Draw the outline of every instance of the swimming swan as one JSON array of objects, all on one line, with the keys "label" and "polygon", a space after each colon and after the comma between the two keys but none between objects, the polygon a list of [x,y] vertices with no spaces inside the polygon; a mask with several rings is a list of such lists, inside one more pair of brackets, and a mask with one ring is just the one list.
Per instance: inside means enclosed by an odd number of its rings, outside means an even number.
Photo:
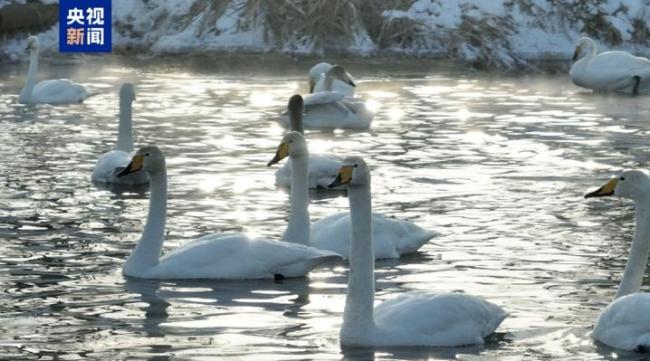
[{"label": "swimming swan", "polygon": [[347,185],[352,220],[350,254],[350,269],[347,294],[340,334],[340,343],[344,346],[371,347],[376,346],[428,346],[451,347],[475,344],[483,344],[484,338],[493,333],[508,314],[501,308],[478,297],[464,294],[436,294],[424,292],[405,293],[381,303],[373,308],[374,300],[374,273],[373,240],[374,231],[371,215],[370,171],[361,157],[350,157],[345,159],[332,186]]},{"label": "swimming swan", "polygon": [[27,43],[27,48],[30,52],[30,59],[27,77],[25,84],[19,96],[18,101],[23,104],[37,104],[41,103],[54,104],[79,103],[89,96],[90,92],[82,85],[74,83],[67,79],[44,80],[34,85],[38,67],[39,42],[36,36],[29,36]]},{"label": "swimming swan", "polygon": [[[310,69],[308,73],[309,77],[309,94],[319,92],[324,90],[324,86],[325,74],[332,66],[330,63],[322,62],[315,65]],[[349,84],[339,80],[335,80],[332,85],[332,90],[340,93],[353,98],[355,91],[355,86]]]},{"label": "swimming swan", "polygon": [[229,233],[208,235],[184,244],[161,257],[160,255],[164,240],[167,200],[167,175],[164,155],[156,146],[148,146],[140,149],[133,157],[130,163],[120,174],[121,176],[143,169],[150,177],[150,200],[148,217],[140,240],[123,267],[123,275],[151,279],[267,279],[303,276],[316,266],[326,261],[338,258],[336,254],[296,244],[265,239],[252,239],[243,234]]},{"label": "swimming swan", "polygon": [[[307,185],[307,165],[309,154],[305,138],[298,132],[290,132],[285,135],[273,159],[269,162],[269,166],[289,156],[294,168],[291,177],[290,201],[291,209],[289,224],[283,237],[284,241],[309,245],[313,247],[338,253],[345,258],[349,258],[350,250],[350,231],[352,227],[350,213],[346,212],[335,213],[316,222],[310,228],[310,218],[308,210],[309,200]],[[403,220],[391,219],[377,213],[372,213],[372,221],[375,258],[379,259],[390,258],[397,258],[404,254],[415,252],[433,237],[435,233],[421,228],[413,223]]]},{"label": "swimming swan", "polygon": [[637,57],[622,51],[606,51],[597,55],[597,45],[593,40],[587,37],[582,37],[577,45],[573,58],[574,63],[571,68],[570,75],[573,82],[580,87],[601,91],[612,91],[630,93],[635,95],[641,92],[650,92],[650,60],[642,57]]},{"label": "swimming swan", "polygon": [[113,183],[131,185],[140,184],[144,184],[148,182],[147,174],[143,171],[139,171],[122,177],[116,177],[129,163],[134,153],[134,148],[132,132],[132,103],[135,99],[135,90],[133,85],[129,83],[125,83],[120,87],[119,102],[119,122],[118,135],[116,149],[106,152],[99,157],[92,173],[91,180],[98,183]]},{"label": "swimming swan", "polygon": [[[311,155],[310,153],[308,163],[308,188],[313,189],[319,188],[326,189],[336,174],[340,166],[340,159],[332,156],[324,155]],[[294,95],[289,99],[288,108],[292,131],[296,131],[304,134],[302,117],[303,109],[303,98],[299,95]],[[291,160],[275,172],[276,182],[276,186],[283,188],[290,188],[291,184]]]},{"label": "swimming swan", "polygon": [[[303,120],[305,128],[318,129],[332,129],[339,128],[362,129],[368,128],[373,117],[373,113],[369,111],[362,100],[346,96],[341,93],[332,90],[332,85],[335,80],[339,80],[354,86],[354,83],[340,66],[334,66],[326,72],[325,79],[325,90],[321,92],[308,95],[303,98],[304,102],[304,110],[305,114]],[[290,121],[288,112],[281,114],[280,121],[285,128],[290,128]]]},{"label": "swimming swan", "polygon": [[640,292],[650,249],[650,178],[647,172],[639,170],[629,170],[622,173],[597,190],[585,195],[585,198],[609,196],[615,196],[633,200],[635,205],[636,225],[628,259],[615,300],[606,307],[599,316],[596,326],[592,333],[593,338],[611,347],[625,350],[650,351],[650,294]]}]

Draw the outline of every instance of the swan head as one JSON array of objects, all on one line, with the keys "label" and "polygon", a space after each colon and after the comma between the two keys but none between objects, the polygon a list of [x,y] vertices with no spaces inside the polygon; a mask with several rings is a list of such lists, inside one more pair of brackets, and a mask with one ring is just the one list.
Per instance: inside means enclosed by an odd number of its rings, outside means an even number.
[{"label": "swan head", "polygon": [[351,76],[346,72],[342,66],[338,65],[333,65],[327,72],[328,75],[334,79],[337,79],[343,82],[348,84],[353,87],[356,87],[356,85],[351,78]]},{"label": "swan head", "polygon": [[589,54],[595,52],[596,46],[595,42],[590,38],[586,37],[582,37],[577,44],[572,58],[573,61],[576,61]]},{"label": "swan head", "polygon": [[122,177],[129,174],[142,170],[149,174],[155,174],[166,169],[165,157],[162,151],[157,146],[145,146],[140,148],[132,158],[129,164],[121,172],[117,174],[117,177]]},{"label": "swan head", "polygon": [[333,66],[328,63],[324,62],[322,62],[315,65],[311,68],[310,69],[308,73],[309,77],[309,84],[310,88],[309,93],[312,93],[316,83],[323,73],[327,72],[327,71]]},{"label": "swan head", "polygon": [[35,36],[29,36],[27,40],[26,50],[32,51],[34,50],[38,50],[39,46],[39,42],[37,37]]},{"label": "swan head", "polygon": [[612,179],[604,185],[596,190],[585,195],[585,198],[609,196],[615,196],[630,199],[636,201],[648,196],[650,189],[650,177],[646,171],[640,170],[625,170],[616,177]]},{"label": "swan head", "polygon": [[308,149],[306,141],[304,137],[300,132],[293,131],[286,134],[283,138],[279,146],[273,159],[267,163],[267,167],[277,163],[288,156],[292,157],[303,157],[308,156]]},{"label": "swan head", "polygon": [[370,172],[368,167],[363,158],[356,156],[352,156],[344,159],[336,177],[328,187],[331,188],[337,187],[342,185],[355,186],[366,186],[370,184]]},{"label": "swan head", "polygon": [[121,101],[125,101],[130,102],[134,101],[136,98],[134,85],[130,83],[126,83],[121,86],[119,95]]}]

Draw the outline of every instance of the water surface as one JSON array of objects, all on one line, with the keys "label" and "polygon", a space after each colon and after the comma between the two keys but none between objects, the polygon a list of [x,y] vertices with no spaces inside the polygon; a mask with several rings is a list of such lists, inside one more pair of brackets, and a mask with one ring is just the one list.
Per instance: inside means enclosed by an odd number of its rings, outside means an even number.
[{"label": "water surface", "polygon": [[[434,63],[343,60],[358,82],[358,94],[378,111],[369,132],[308,131],[311,152],[363,155],[371,166],[374,210],[409,220],[442,233],[415,255],[377,263],[377,299],[382,300],[406,291],[465,292],[484,297],[508,310],[511,314],[484,347],[453,349],[415,348],[341,351],[338,341],[348,270],[344,263],[325,264],[305,279],[243,282],[162,282],[125,279],[119,270],[138,238],[146,218],[147,192],[115,193],[90,184],[90,172],[98,155],[115,146],[117,125],[117,89],[123,81],[135,82],[134,124],[136,144],[156,144],[166,152],[170,185],[166,250],[210,232],[239,231],[270,237],[281,236],[288,212],[288,195],[274,187],[274,169],[266,168],[284,131],[275,121],[291,93],[307,90],[304,74],[311,63],[254,57],[246,60],[226,57],[155,61],[119,58],[87,58],[78,63],[43,64],[40,77],[71,77],[100,93],[79,106],[26,106],[15,104],[27,66],[1,66],[0,73],[0,350],[7,359],[73,360],[78,359],[263,359],[267,360],[392,359],[638,359],[638,355],[622,353],[594,343],[588,335],[599,313],[614,296],[632,234],[631,202],[616,200],[583,200],[583,194],[601,185],[619,169],[648,165],[649,98],[594,95],[574,87],[565,75],[509,76],[471,72]],[[347,199],[337,194],[313,194],[312,220],[347,208]]]}]

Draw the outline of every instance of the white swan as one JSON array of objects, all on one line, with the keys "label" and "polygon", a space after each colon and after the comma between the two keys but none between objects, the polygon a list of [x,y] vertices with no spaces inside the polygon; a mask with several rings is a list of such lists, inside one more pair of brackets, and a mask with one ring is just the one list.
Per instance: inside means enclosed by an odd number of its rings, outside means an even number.
[{"label": "white swan", "polygon": [[144,171],[140,171],[121,177],[116,177],[129,163],[134,153],[134,149],[132,133],[132,103],[135,99],[135,90],[133,84],[127,83],[121,86],[119,97],[119,123],[117,143],[116,149],[112,150],[101,155],[98,159],[92,173],[91,180],[98,183],[114,183],[130,185],[140,184],[144,184],[148,182],[148,177]]},{"label": "white swan", "polygon": [[[339,80],[354,86],[354,83],[340,66],[334,66],[326,72],[325,81],[325,90],[321,92],[308,95],[304,97],[304,111],[305,113],[303,121],[305,128],[320,129],[350,128],[353,129],[364,129],[369,127],[373,117],[373,113],[367,108],[362,100],[356,98],[348,97],[338,92],[332,91],[332,85],[335,80]],[[290,121],[288,111],[282,114],[280,119],[284,127],[290,128]]]},{"label": "white swan", "polygon": [[45,80],[35,84],[35,80],[38,69],[38,63],[39,45],[37,37],[29,36],[27,44],[27,48],[30,52],[30,59],[27,77],[25,84],[18,98],[19,102],[23,104],[36,104],[43,103],[52,104],[79,103],[89,96],[90,92],[82,85],[74,83],[67,79]]},{"label": "white swan", "polygon": [[605,308],[599,317],[595,328],[592,334],[593,338],[612,347],[625,350],[650,351],[650,293],[638,293],[641,287],[650,249],[650,178],[647,172],[639,170],[629,170],[622,173],[597,190],[585,195],[585,198],[608,196],[612,195],[633,200],[635,204],[636,225],[628,259],[621,282],[614,301]]},{"label": "white swan", "polygon": [[148,217],[140,240],[123,267],[123,274],[128,276],[152,279],[255,279],[297,277],[303,276],[313,268],[324,262],[339,257],[333,253],[295,244],[264,239],[252,239],[243,234],[228,233],[208,235],[187,243],[160,257],[165,235],[165,227],[167,200],[167,176],[164,154],[153,145],[142,148],[136,153],[127,167],[119,174],[122,176],[143,169],[150,177],[150,200]]},{"label": "white swan", "polygon": [[[283,237],[284,241],[304,244],[338,253],[345,258],[349,258],[350,252],[350,231],[352,227],[350,214],[346,212],[337,213],[324,218],[316,222],[310,227],[310,218],[308,210],[309,198],[307,186],[307,165],[309,154],[305,138],[298,132],[289,132],[283,139],[274,158],[270,161],[269,165],[275,164],[285,157],[289,156],[293,166],[290,195],[291,212],[287,229]],[[380,214],[372,213],[372,221],[375,258],[379,259],[390,258],[397,258],[404,254],[415,252],[433,237],[435,233],[421,228],[413,223],[401,220],[387,218]]]},{"label": "white swan", "polygon": [[574,63],[571,68],[570,75],[573,82],[580,87],[601,91],[612,91],[636,94],[643,92],[650,92],[650,60],[642,57],[637,57],[622,51],[608,51],[598,54],[596,43],[590,38],[582,37],[577,45],[573,58]]},{"label": "white swan", "polygon": [[[312,189],[321,188],[327,188],[331,181],[335,177],[340,165],[340,159],[332,156],[324,155],[311,155],[310,153],[308,163],[308,188]],[[290,99],[288,105],[288,109],[291,125],[291,129],[304,134],[302,117],[303,109],[303,98],[299,95],[293,95]],[[275,172],[276,182],[276,186],[283,188],[290,188],[291,184],[291,160]]]},{"label": "white swan", "polygon": [[[309,83],[310,89],[309,93],[320,92],[325,90],[325,82],[326,72],[332,68],[330,64],[325,62],[321,62],[313,66],[309,71]],[[344,82],[339,80],[334,80],[332,86],[332,90],[340,93],[344,95],[349,97],[353,97],[355,92],[355,86]]]},{"label": "white swan", "polygon": [[451,347],[483,343],[485,337],[493,333],[508,314],[498,306],[477,297],[464,294],[435,294],[422,292],[401,294],[374,307],[374,289],[373,226],[371,210],[370,171],[361,157],[350,157],[345,159],[333,185],[347,185],[352,223],[350,253],[350,270],[347,295],[340,334],[340,343],[345,346],[432,346]]}]

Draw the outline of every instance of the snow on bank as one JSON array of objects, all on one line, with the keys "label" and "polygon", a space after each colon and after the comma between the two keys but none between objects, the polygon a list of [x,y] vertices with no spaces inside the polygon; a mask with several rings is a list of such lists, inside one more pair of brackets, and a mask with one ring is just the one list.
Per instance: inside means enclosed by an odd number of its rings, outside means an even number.
[{"label": "snow on bank", "polygon": [[[295,54],[326,54],[334,52],[370,56],[374,54],[402,54],[412,56],[450,57],[481,67],[526,68],[532,60],[569,59],[579,36],[588,35],[597,40],[601,47],[622,49],[650,56],[650,7],[646,0],[588,0],[560,2],[555,0],[376,0],[361,1],[337,0],[322,1],[292,0],[274,3],[257,0],[113,0],[113,45],[115,50],[152,54],[211,52],[278,52]],[[0,53],[12,60],[22,59],[26,35],[9,38],[0,45]],[[58,35],[55,27],[38,35],[45,51],[57,51]]]}]

